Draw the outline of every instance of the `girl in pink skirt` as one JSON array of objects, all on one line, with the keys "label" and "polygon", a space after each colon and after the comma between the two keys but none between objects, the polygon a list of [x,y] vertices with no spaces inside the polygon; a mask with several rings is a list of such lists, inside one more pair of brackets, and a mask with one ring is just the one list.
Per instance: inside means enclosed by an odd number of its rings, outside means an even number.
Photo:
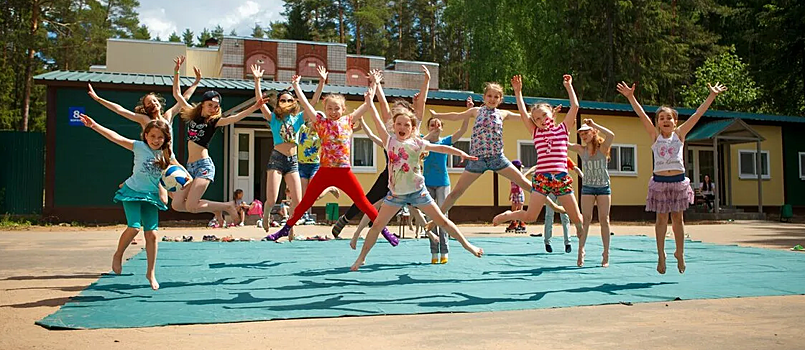
[{"label": "girl in pink skirt", "polygon": [[659,257],[657,271],[661,274],[666,273],[666,257],[664,249],[668,218],[670,213],[675,238],[676,248],[674,255],[677,260],[679,273],[684,273],[686,267],[684,260],[684,231],[683,212],[693,203],[694,195],[690,185],[690,181],[685,175],[683,156],[684,139],[706,111],[719,93],[726,91],[726,87],[718,83],[714,86],[708,84],[710,92],[709,96],[689,119],[678,126],[678,112],[670,107],[663,106],[656,111],[654,124],[634,97],[635,83],[631,87],[622,81],[617,87],[618,91],[626,97],[641,120],[653,143],[652,147],[654,162],[653,176],[649,183],[646,205],[646,211],[656,212],[655,232]]}]

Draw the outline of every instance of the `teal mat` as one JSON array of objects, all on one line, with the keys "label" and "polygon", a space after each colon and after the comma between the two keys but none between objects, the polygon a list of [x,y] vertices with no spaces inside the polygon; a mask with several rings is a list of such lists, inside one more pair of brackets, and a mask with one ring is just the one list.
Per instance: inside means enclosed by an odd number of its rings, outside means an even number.
[{"label": "teal mat", "polygon": [[[48,328],[84,329],[142,327],[183,324],[218,323],[282,319],[375,315],[497,311],[608,304],[715,298],[805,294],[805,255],[791,252],[690,242],[686,244],[687,272],[679,275],[671,251],[673,243],[669,240],[668,274],[659,276],[656,271],[656,246],[653,238],[633,236],[613,236],[610,268],[600,268],[601,237],[592,237],[587,248],[587,268],[575,268],[576,252],[545,254],[541,238],[476,238],[471,240],[488,253],[481,260],[472,256],[452,240],[449,264],[431,266],[427,240],[405,240],[395,249],[381,241],[371,253],[366,265],[357,273],[348,270],[356,255],[345,241],[276,243],[262,242],[223,243],[160,243],[157,274],[162,289],[155,292],[150,289],[144,276],[146,265],[145,251],[124,264],[124,275],[105,275],[54,313],[36,323]],[[561,237],[554,249],[561,249]]]}]

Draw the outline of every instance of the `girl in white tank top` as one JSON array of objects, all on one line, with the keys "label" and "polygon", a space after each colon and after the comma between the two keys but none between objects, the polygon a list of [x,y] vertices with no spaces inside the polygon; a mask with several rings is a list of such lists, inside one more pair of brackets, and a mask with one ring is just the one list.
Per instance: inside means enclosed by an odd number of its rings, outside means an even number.
[{"label": "girl in white tank top", "polygon": [[653,123],[634,96],[635,84],[629,85],[622,81],[617,87],[618,91],[626,97],[641,120],[645,129],[653,141],[652,149],[654,158],[653,176],[649,183],[646,205],[646,211],[656,212],[655,232],[658,249],[658,260],[657,271],[661,274],[666,273],[666,257],[664,248],[668,217],[671,217],[675,239],[676,250],[674,254],[679,272],[684,273],[686,267],[684,259],[684,230],[683,213],[693,201],[693,191],[690,186],[690,181],[685,176],[683,157],[683,147],[685,137],[704,114],[719,93],[726,91],[726,87],[718,83],[714,86],[708,84],[710,92],[709,96],[689,119],[678,126],[678,114],[676,110],[663,106],[657,110]]}]

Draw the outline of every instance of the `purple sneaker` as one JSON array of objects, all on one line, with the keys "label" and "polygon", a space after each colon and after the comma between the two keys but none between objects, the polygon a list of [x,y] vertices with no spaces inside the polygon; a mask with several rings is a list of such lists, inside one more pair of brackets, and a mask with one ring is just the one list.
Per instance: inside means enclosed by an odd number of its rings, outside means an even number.
[{"label": "purple sneaker", "polygon": [[291,228],[290,226],[286,225],[285,225],[278,231],[265,237],[263,240],[268,241],[275,241],[282,237],[288,236],[290,232]]},{"label": "purple sneaker", "polygon": [[383,228],[383,229],[381,233],[385,239],[387,239],[392,246],[395,247],[399,244],[399,240],[396,236],[389,232],[387,228]]}]

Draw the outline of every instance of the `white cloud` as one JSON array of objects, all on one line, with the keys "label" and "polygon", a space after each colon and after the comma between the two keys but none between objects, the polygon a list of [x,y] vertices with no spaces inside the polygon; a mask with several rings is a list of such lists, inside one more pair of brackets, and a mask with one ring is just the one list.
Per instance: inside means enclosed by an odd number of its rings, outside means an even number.
[{"label": "white cloud", "polygon": [[140,7],[137,9],[141,23],[147,25],[153,38],[159,35],[162,40],[166,40],[174,30],[179,35],[188,27],[196,36],[205,28],[211,30],[217,25],[221,25],[225,29],[225,34],[229,34],[233,29],[240,35],[246,36],[251,34],[251,29],[256,22],[265,27],[271,22],[285,19],[281,14],[284,10],[283,0],[235,0],[227,2],[207,0],[186,1],[140,0]]}]

